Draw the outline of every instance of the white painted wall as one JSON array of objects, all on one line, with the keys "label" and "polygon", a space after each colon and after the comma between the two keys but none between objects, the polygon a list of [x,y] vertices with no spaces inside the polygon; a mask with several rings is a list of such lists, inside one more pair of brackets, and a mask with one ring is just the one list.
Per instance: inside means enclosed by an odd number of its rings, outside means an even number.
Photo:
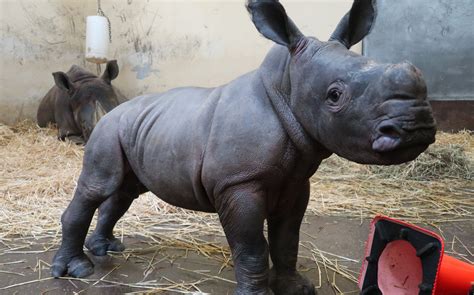
[{"label": "white painted wall", "polygon": [[[258,67],[272,43],[259,35],[253,25],[244,7],[244,0],[199,1],[129,0],[102,0],[102,9],[111,20],[113,39],[110,50],[110,59],[117,59],[122,72],[114,83],[128,98],[145,93],[164,91],[173,87],[190,85],[203,86],[217,86]],[[0,122],[11,123],[26,118],[35,118],[37,106],[42,97],[53,84],[51,73],[58,70],[67,71],[70,65],[77,64],[96,72],[95,66],[84,61],[85,16],[96,14],[97,4],[95,0],[0,0]],[[352,0],[314,0],[310,1],[282,0],[289,14],[303,33],[326,40],[344,13],[350,8]],[[360,47],[355,47],[354,51],[360,51]]]}]

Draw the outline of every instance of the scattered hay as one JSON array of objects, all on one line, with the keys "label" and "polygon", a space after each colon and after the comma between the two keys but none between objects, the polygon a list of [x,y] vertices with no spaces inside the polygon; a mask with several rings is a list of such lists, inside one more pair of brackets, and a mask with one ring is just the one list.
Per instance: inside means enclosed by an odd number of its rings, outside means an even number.
[{"label": "scattered hay", "polygon": [[459,144],[449,144],[447,145],[435,145],[426,151],[413,161],[405,164],[393,166],[370,166],[368,171],[390,178],[394,178],[420,180],[434,180],[448,178],[456,178],[469,180],[473,180],[474,163],[471,158],[467,155],[463,146]]},{"label": "scattered hay", "polygon": [[[414,162],[400,166],[382,168],[355,164],[335,156],[326,159],[311,180],[311,197],[308,212],[312,214],[367,218],[380,213],[414,222],[433,224],[450,221],[472,220],[474,209],[474,187],[472,181],[472,163],[474,155],[474,136],[467,131],[457,134],[440,134],[436,144]],[[82,166],[83,147],[69,142],[57,141],[56,131],[52,129],[41,129],[31,122],[24,122],[12,127],[0,125],[0,225],[0,256],[12,253],[41,253],[57,249],[60,239],[60,216],[70,201]],[[225,243],[208,243],[205,237],[211,235],[223,238],[223,233],[216,215],[190,211],[170,206],[148,192],[134,202],[131,208],[116,226],[116,236],[132,235],[146,238],[154,243],[154,248],[138,249],[120,254],[139,258],[158,249],[170,248],[196,252],[220,263],[223,268],[231,266],[230,252]],[[312,245],[306,246],[311,248],[312,258],[319,267],[330,269],[342,277],[354,281],[356,274],[339,263],[348,260],[319,250]],[[146,289],[151,293],[172,290],[176,292],[199,291],[198,284],[210,280],[221,279],[203,274],[200,280],[184,284],[172,282],[151,285],[129,284],[134,288]],[[327,278],[337,292],[335,279]],[[102,282],[113,284],[118,283],[102,278]],[[151,261],[145,264],[151,267],[155,262]]]},{"label": "scattered hay", "polygon": [[[60,242],[60,216],[72,198],[75,186],[81,170],[84,148],[73,143],[57,141],[57,130],[39,128],[31,122],[23,122],[12,127],[0,125],[0,240],[0,262],[3,255],[14,254],[38,254],[56,250]],[[137,199],[127,213],[116,226],[116,235],[121,239],[125,235],[131,235],[155,243],[147,249],[135,249],[119,254],[142,261],[150,258],[146,256],[152,251],[171,249],[179,249],[196,252],[222,264],[222,268],[231,266],[230,252],[226,244],[216,244],[205,241],[203,237],[210,235],[224,236],[216,215],[189,211],[166,204],[150,193],[146,193]],[[199,280],[187,282],[141,282],[126,284],[105,279],[100,280],[88,279],[79,281],[93,284],[97,283],[126,286],[148,294],[165,292],[180,293],[199,292],[198,285],[210,280],[218,280],[218,278],[207,278],[203,275]],[[39,283],[52,278],[48,278],[4,286],[0,285],[0,292],[25,285]],[[33,270],[41,275],[41,268]],[[90,229],[95,228],[95,217]]]},{"label": "scattered hay", "polygon": [[319,169],[311,179],[311,199],[308,209],[313,213],[319,215],[332,215],[350,217],[369,218],[379,213],[413,222],[429,224],[454,221],[473,220],[474,204],[473,164],[474,160],[474,135],[466,130],[457,134],[439,133],[437,137],[437,142],[415,160],[406,164],[394,166],[370,166],[353,163],[334,155],[322,163]]}]

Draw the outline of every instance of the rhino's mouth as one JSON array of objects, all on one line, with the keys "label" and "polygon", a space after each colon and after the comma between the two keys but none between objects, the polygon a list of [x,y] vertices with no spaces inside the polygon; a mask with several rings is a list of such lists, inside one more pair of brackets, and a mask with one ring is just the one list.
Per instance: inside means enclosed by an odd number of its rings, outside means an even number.
[{"label": "rhino's mouth", "polygon": [[372,149],[377,152],[387,152],[392,151],[396,149],[401,145],[401,139],[400,137],[386,136],[381,136],[374,140],[372,144]]},{"label": "rhino's mouth", "polygon": [[375,152],[382,153],[387,153],[399,151],[400,152],[406,152],[420,150],[424,150],[435,141],[436,128],[432,126],[421,125],[418,127],[412,127],[408,129],[401,128],[399,124],[395,124],[388,122],[384,122],[378,126],[376,138],[372,141],[372,148]]}]

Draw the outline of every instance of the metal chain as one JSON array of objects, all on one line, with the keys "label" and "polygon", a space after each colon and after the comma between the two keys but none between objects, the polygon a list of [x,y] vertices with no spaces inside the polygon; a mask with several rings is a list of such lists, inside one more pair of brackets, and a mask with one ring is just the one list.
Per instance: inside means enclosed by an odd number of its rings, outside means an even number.
[{"label": "metal chain", "polygon": [[109,43],[112,43],[112,39],[111,24],[110,20],[104,13],[101,7],[101,0],[97,0],[97,5],[98,9],[97,10],[97,14],[106,18],[108,23],[109,37]]}]

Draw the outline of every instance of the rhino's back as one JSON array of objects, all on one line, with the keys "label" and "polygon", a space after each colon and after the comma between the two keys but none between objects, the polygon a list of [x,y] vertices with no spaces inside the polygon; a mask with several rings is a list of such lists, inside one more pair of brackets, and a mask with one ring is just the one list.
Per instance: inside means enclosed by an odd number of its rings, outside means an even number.
[{"label": "rhino's back", "polygon": [[56,123],[55,118],[55,105],[57,94],[57,86],[53,86],[42,99],[40,102],[37,112],[37,122],[40,127],[45,127],[50,123]]}]

